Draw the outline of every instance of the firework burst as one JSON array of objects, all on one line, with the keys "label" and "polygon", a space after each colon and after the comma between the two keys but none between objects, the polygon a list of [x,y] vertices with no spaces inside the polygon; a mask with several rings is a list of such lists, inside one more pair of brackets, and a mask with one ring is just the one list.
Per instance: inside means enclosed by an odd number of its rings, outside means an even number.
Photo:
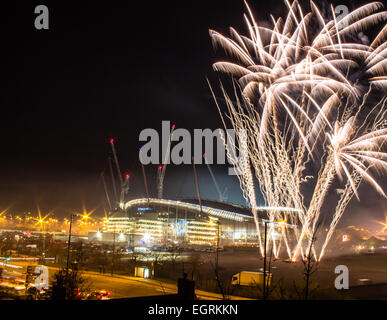
[{"label": "firework burst", "polygon": [[[381,196],[387,196],[371,172],[383,173],[387,172],[387,154],[384,150],[387,136],[386,106],[385,89],[387,85],[387,47],[386,43],[387,27],[383,25],[387,19],[387,12],[382,11],[382,3],[375,2],[362,6],[339,21],[332,6],[329,18],[325,18],[315,3],[310,2],[310,11],[306,13],[297,1],[291,3],[285,1],[289,11],[285,19],[271,17],[273,28],[260,27],[255,20],[251,9],[246,2],[247,13],[244,17],[249,36],[241,35],[231,27],[230,38],[210,29],[210,35],[215,46],[221,46],[235,61],[222,61],[214,64],[214,69],[237,78],[238,82],[231,97],[222,86],[222,90],[227,106],[227,116],[237,133],[247,132],[242,139],[236,139],[233,148],[239,145],[246,155],[242,164],[235,163],[241,173],[239,179],[246,198],[253,208],[256,204],[253,177],[257,178],[261,192],[267,204],[272,207],[292,207],[300,209],[294,213],[275,211],[268,214],[271,221],[286,221],[290,224],[302,226],[292,231],[296,244],[292,250],[287,227],[282,233],[289,257],[296,259],[304,250],[317,226],[327,194],[336,178],[346,185],[344,191],[339,197],[329,230],[319,256],[313,248],[316,259],[321,259],[334,230],[353,195],[359,199],[358,188],[363,179],[371,184]],[[370,45],[354,40],[359,32],[382,26]],[[375,104],[371,98],[376,90],[382,93]],[[276,255],[278,255],[281,241],[277,244],[272,239]],[[304,196],[306,190],[313,190],[311,197]],[[318,167],[316,174],[307,173]]]}]

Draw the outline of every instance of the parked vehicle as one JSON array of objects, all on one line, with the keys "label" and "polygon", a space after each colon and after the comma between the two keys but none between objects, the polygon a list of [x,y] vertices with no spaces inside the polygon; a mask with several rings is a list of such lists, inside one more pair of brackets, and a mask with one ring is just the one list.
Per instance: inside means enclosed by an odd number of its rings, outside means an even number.
[{"label": "parked vehicle", "polygon": [[[264,273],[262,272],[257,272],[243,271],[234,275],[232,278],[232,285],[237,286],[263,286],[263,277]],[[266,280],[268,281],[268,285],[270,286],[271,278],[272,278],[272,274],[267,273],[266,276]]]},{"label": "parked vehicle", "polygon": [[109,300],[110,298],[111,293],[109,291],[105,290],[99,290],[91,293],[87,298],[87,300]]}]

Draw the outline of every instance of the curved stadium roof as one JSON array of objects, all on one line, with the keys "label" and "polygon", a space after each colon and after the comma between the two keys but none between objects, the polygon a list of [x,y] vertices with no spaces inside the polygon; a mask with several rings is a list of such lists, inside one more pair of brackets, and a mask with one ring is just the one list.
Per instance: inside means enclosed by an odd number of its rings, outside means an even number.
[{"label": "curved stadium roof", "polygon": [[[172,207],[182,209],[188,209],[198,213],[202,212],[211,216],[231,220],[242,222],[245,221],[250,221],[254,219],[250,208],[219,202],[206,200],[202,201],[202,211],[199,204],[191,202],[197,202],[197,200],[188,200],[184,201],[160,199],[149,198],[142,198],[129,201],[125,203],[124,208],[126,210],[139,205],[155,205]],[[300,210],[291,208],[263,207],[257,207],[256,210],[261,212],[274,211],[282,211],[295,212]]]},{"label": "curved stadium roof", "polygon": [[124,210],[140,205],[153,205],[166,206],[173,207],[181,209],[188,209],[199,213],[202,212],[211,216],[232,220],[239,221],[241,222],[251,220],[253,219],[252,215],[244,214],[239,213],[222,209],[218,209],[203,205],[201,211],[200,205],[192,203],[173,200],[146,198],[136,199],[126,202],[124,206]]}]

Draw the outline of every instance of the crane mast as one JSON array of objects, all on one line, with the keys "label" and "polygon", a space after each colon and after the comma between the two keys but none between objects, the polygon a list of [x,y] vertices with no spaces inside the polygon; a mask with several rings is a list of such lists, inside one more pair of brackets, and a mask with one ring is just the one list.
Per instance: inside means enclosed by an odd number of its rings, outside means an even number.
[{"label": "crane mast", "polygon": [[199,218],[202,218],[203,213],[202,210],[202,205],[201,201],[200,190],[198,180],[195,164],[195,160],[193,156],[192,159],[193,169],[194,177],[195,187],[196,189],[198,200],[200,208],[200,211]]},{"label": "crane mast", "polygon": [[105,194],[109,208],[109,212],[113,211],[112,210],[112,207],[109,195],[107,188],[106,181],[105,182],[104,172],[102,172],[101,175],[101,177],[105,193]]},{"label": "crane mast", "polygon": [[149,203],[149,198],[150,198],[148,186],[146,176],[144,165],[141,162],[143,176],[145,189],[147,198],[148,198],[148,205]]},{"label": "crane mast", "polygon": [[166,170],[169,154],[170,156],[170,149],[172,136],[176,126],[174,125],[172,125],[172,129],[169,135],[169,139],[164,158],[164,161],[162,166],[159,166],[158,170],[158,174],[157,176],[158,180],[158,184],[157,188],[158,192],[158,198],[161,199],[163,198],[163,184]]},{"label": "crane mast", "polygon": [[121,185],[123,185],[123,180],[120,169],[116,152],[114,144],[114,138],[110,139],[110,143],[112,148],[113,155],[116,167],[118,176],[120,181]]},{"label": "crane mast", "polygon": [[111,146],[115,164],[120,183],[121,188],[120,193],[119,205],[123,210],[123,204],[125,195],[127,192],[129,188],[129,183],[130,175],[128,174],[125,175],[125,180],[123,180],[118,160],[113,137],[110,141]]},{"label": "crane mast", "polygon": [[113,192],[114,196],[114,210],[116,207],[116,205],[118,201],[118,195],[116,187],[116,184],[113,172],[113,170],[110,156],[108,159],[108,161],[109,169],[111,177],[112,183]]},{"label": "crane mast", "polygon": [[[206,164],[211,176],[214,183],[219,196],[220,203],[226,200],[225,194],[221,192],[220,188],[217,182],[214,174],[209,163],[208,163],[206,158],[206,154],[203,154],[203,156],[205,163]],[[225,193],[227,190],[228,189],[225,189]]]}]

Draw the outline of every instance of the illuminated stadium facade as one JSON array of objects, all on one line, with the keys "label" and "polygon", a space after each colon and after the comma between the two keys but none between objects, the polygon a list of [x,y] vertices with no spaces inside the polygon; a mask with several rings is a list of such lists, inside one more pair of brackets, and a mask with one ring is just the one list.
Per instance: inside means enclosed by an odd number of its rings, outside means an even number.
[{"label": "illuminated stadium facade", "polygon": [[[208,203],[204,201],[202,206],[191,202],[160,199],[150,199],[144,198],[129,201],[123,206],[121,211],[112,214],[109,218],[105,219],[102,230],[96,233],[89,234],[90,240],[113,241],[134,246],[180,245],[189,246],[201,245],[214,246],[219,242],[220,245],[250,245],[257,244],[258,235],[251,209],[215,202]],[[263,224],[266,208],[257,208],[263,217],[259,219]]]}]

